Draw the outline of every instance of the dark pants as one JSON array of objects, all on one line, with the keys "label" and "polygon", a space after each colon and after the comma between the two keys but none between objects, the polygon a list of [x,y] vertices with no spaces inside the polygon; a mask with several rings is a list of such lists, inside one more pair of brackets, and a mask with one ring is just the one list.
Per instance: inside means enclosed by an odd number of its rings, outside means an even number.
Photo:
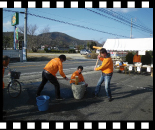
[{"label": "dark pants", "polygon": [[42,81],[37,91],[37,95],[40,95],[41,91],[43,90],[44,86],[47,82],[48,80],[54,85],[55,89],[55,94],[56,98],[60,98],[60,87],[59,82],[58,82],[56,77],[51,74],[49,74],[44,71],[42,73]]}]

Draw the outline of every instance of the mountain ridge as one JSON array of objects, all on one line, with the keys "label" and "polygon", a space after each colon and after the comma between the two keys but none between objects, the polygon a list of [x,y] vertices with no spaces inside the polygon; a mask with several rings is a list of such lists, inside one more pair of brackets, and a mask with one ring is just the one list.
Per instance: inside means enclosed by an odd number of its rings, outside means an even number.
[{"label": "mountain ridge", "polygon": [[[73,45],[73,46],[82,45],[87,46],[88,41],[90,43],[94,40],[81,40],[76,38],[64,33],[60,32],[49,32],[47,33],[43,33],[38,35],[34,35],[34,37],[36,37],[40,39],[41,39],[41,40],[38,40],[38,42],[41,42],[41,41],[42,40],[41,46],[42,45],[48,45],[53,46],[55,45],[60,47],[64,46],[68,46]],[[3,36],[8,36],[13,35],[13,32],[3,32]],[[95,41],[93,42],[96,42],[97,46],[103,46],[103,45]],[[23,34],[19,32],[18,37],[24,36]],[[29,34],[28,36],[30,36]]]}]

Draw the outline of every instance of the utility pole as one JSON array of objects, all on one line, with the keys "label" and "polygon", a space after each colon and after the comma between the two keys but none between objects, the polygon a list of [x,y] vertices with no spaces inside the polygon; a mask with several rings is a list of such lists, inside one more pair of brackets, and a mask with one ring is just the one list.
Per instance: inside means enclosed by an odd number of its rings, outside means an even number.
[{"label": "utility pole", "polygon": [[130,38],[132,38],[132,17],[131,20],[131,29]]},{"label": "utility pole", "polygon": [[16,43],[15,38],[16,34],[15,30],[16,32],[16,24],[14,27],[14,50],[16,50]]},{"label": "utility pole", "polygon": [[27,61],[27,8],[25,8],[25,19],[24,32],[24,41],[23,54],[23,61]]}]

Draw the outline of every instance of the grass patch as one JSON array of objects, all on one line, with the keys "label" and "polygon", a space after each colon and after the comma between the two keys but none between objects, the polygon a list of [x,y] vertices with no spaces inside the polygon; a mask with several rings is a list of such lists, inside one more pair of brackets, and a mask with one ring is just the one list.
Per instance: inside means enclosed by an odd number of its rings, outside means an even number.
[{"label": "grass patch", "polygon": [[[49,61],[54,58],[57,58],[58,56],[47,55],[43,56],[44,55],[27,55],[27,61]],[[72,58],[68,57],[67,60],[71,59]]]}]

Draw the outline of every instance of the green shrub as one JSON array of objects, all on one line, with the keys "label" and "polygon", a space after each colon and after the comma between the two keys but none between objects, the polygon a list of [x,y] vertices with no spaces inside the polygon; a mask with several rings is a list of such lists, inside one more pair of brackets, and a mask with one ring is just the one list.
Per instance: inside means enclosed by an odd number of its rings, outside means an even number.
[{"label": "green shrub", "polygon": [[142,64],[145,65],[151,64],[151,58],[152,58],[149,52],[145,52],[147,53],[144,55],[142,55],[141,60]]},{"label": "green shrub", "polygon": [[128,64],[133,64],[133,60],[134,54],[133,56],[132,52],[129,52],[126,56],[126,62],[128,62]]},{"label": "green shrub", "polygon": [[68,53],[75,53],[77,52],[73,49],[69,49]]}]

